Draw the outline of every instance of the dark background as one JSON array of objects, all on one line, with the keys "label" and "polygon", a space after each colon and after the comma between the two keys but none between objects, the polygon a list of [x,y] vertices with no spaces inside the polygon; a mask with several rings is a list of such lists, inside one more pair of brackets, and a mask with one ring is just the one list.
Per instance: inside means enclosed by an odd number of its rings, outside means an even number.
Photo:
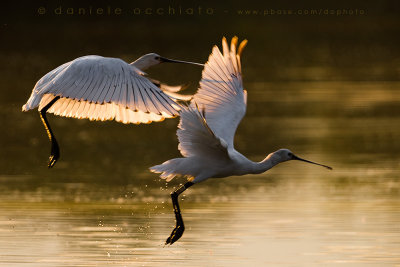
[{"label": "dark background", "polygon": [[[36,112],[23,113],[19,111],[27,99],[36,81],[46,73],[58,66],[77,57],[90,54],[121,58],[129,62],[146,53],[155,52],[166,57],[201,62],[205,62],[213,44],[219,44],[222,36],[229,38],[235,35],[249,40],[243,59],[245,86],[269,82],[278,83],[267,90],[272,93],[280,88],[279,82],[317,82],[338,81],[383,82],[398,81],[400,76],[400,5],[398,1],[284,1],[278,2],[234,1],[224,4],[213,1],[96,1],[89,2],[73,1],[15,1],[3,5],[1,9],[0,32],[0,85],[1,124],[2,128],[0,173],[6,175],[33,174],[42,180],[51,179],[56,175],[65,180],[95,180],[97,175],[117,174],[113,178],[124,183],[132,178],[132,173],[147,172],[147,167],[179,154],[176,148],[175,130],[178,120],[168,120],[163,123],[141,126],[73,120],[50,116],[50,120],[61,143],[62,157],[53,172],[48,172],[45,167],[49,145]],[[188,93],[193,93],[201,76],[201,70],[193,66],[173,66],[160,65],[148,71],[151,76],[172,84],[189,83]],[[324,103],[319,102],[309,106],[291,106],[284,109],[268,109],[269,114],[287,116],[323,114],[335,117],[341,115],[341,107],[324,110]],[[398,101],[387,105],[361,111],[368,115],[400,116]],[[121,15],[78,15],[78,8],[83,8],[88,12],[102,7],[105,11],[109,9],[121,8]],[[250,105],[247,115],[251,117],[265,111],[265,106]],[[315,10],[322,15],[283,14],[289,12],[300,12]],[[270,149],[280,147],[272,140],[265,140]],[[246,141],[238,148],[258,149],[257,145],[246,145]],[[251,15],[241,15],[237,12],[251,10]],[[256,100],[255,95],[249,94],[249,103]],[[159,8],[163,9],[164,15],[154,13]],[[153,14],[144,14],[149,7]],[[176,14],[167,14],[172,7]],[[263,15],[265,10],[276,14]],[[74,15],[67,14],[73,8]],[[212,14],[207,14],[207,10],[212,10]],[[74,170],[73,175],[66,170]],[[332,150],[336,144],[330,144]],[[203,13],[198,12],[200,6]]]}]

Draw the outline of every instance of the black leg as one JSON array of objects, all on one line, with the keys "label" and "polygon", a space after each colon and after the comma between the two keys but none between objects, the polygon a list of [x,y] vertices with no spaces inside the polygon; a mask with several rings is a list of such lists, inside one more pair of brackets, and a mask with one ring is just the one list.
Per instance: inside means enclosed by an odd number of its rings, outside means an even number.
[{"label": "black leg", "polygon": [[48,167],[52,168],[58,159],[60,155],[59,147],[56,139],[47,120],[46,113],[49,108],[60,98],[60,96],[56,96],[53,100],[49,102],[46,106],[39,111],[39,114],[45,128],[50,141],[51,141],[51,153],[49,158]]},{"label": "black leg", "polygon": [[183,219],[182,218],[178,201],[178,196],[188,188],[194,184],[195,183],[189,182],[188,182],[181,186],[172,193],[171,192],[171,197],[175,215],[176,219],[176,226],[166,241],[166,244],[170,244],[171,245],[179,239],[183,234],[185,228],[184,227]]}]

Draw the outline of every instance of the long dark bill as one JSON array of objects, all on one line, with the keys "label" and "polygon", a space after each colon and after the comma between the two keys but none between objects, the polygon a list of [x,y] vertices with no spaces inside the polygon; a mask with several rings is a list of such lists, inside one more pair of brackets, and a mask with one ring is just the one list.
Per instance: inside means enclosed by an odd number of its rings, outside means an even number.
[{"label": "long dark bill", "polygon": [[294,155],[293,154],[293,159],[296,160],[297,160],[305,162],[312,164],[318,165],[326,168],[330,170],[332,170],[332,167],[325,165],[314,162],[307,160],[301,158]]},{"label": "long dark bill", "polygon": [[204,64],[202,64],[194,62],[183,61],[170,59],[162,57],[160,57],[160,58],[162,62],[171,63],[180,63],[189,64],[196,65],[204,67]]}]

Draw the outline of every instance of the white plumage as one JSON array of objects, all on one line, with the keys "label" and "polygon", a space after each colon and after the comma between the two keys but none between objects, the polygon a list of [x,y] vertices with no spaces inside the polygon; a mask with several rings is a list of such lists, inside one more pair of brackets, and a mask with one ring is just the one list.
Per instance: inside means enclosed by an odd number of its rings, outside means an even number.
[{"label": "white plumage", "polygon": [[177,175],[187,176],[191,182],[195,177],[197,182],[203,178],[208,178],[212,175],[218,164],[220,169],[229,164],[230,160],[228,152],[228,146],[225,140],[216,136],[207,124],[206,120],[196,107],[189,106],[181,111],[181,119],[179,124],[177,133],[179,141],[179,149],[184,158],[178,158],[170,160],[160,165],[151,167],[151,171],[161,173],[160,177],[169,181]]},{"label": "white plumage", "polygon": [[128,123],[147,123],[177,116],[180,109],[179,105],[159,88],[150,80],[144,76],[144,72],[136,67],[134,63],[129,64],[120,59],[90,55],[78,58],[62,65],[47,74],[37,82],[28,101],[23,107],[24,112],[38,107],[39,111],[45,106],[56,96],[60,96],[59,100],[53,104],[47,112],[66,117],[85,118],[92,120],[110,120],[114,119],[119,122]]},{"label": "white plumage", "polygon": [[246,111],[247,101],[247,92],[243,88],[240,57],[242,51],[248,40],[243,40],[236,51],[238,39],[234,37],[229,48],[227,41],[224,37],[222,41],[223,54],[218,47],[214,46],[208,61],[205,65],[200,83],[200,87],[194,96],[189,107],[182,109],[180,121],[177,132],[179,143],[178,148],[184,157],[170,160],[160,165],[151,167],[150,170],[157,173],[161,173],[160,177],[169,181],[174,177],[180,175],[190,177],[189,181],[197,183],[212,177],[225,177],[233,175],[240,175],[264,172],[279,163],[293,159],[300,159],[287,149],[282,149],[270,154],[262,162],[253,162],[234,149],[234,137],[236,130]]},{"label": "white plumage", "polygon": [[47,112],[66,117],[71,117],[80,119],[87,118],[91,120],[114,120],[124,123],[150,123],[154,121],[159,121],[179,115],[180,107],[176,100],[190,100],[192,96],[184,96],[176,93],[181,89],[181,86],[169,86],[146,77],[143,70],[163,62],[184,63],[203,66],[202,64],[168,59],[152,53],[143,56],[130,64],[120,59],[104,57],[93,55],[81,57],[64,64],[51,71],[41,78],[36,84],[27,102],[21,109],[26,111],[37,108],[52,145],[48,166],[53,167],[59,157],[59,147],[46,116]]},{"label": "white plumage", "polygon": [[255,174],[264,172],[278,164],[290,160],[298,160],[319,165],[331,169],[330,167],[299,158],[287,149],[282,149],[270,154],[260,162],[253,162],[234,149],[234,137],[236,130],[246,111],[247,99],[247,94],[243,87],[240,58],[241,53],[247,42],[242,40],[237,52],[236,48],[238,39],[234,37],[229,48],[226,39],[222,40],[223,54],[215,45],[204,68],[198,91],[194,96],[189,107],[182,108],[180,115],[180,121],[177,132],[179,143],[178,147],[183,157],[169,160],[160,165],[153,166],[149,169],[153,172],[160,173],[160,177],[169,181],[176,176],[187,176],[189,181],[177,189],[171,194],[176,220],[176,226],[165,244],[172,244],[180,238],[184,231],[184,225],[178,202],[178,196],[193,184],[198,183],[212,177],[216,178],[236,175]]},{"label": "white plumage", "polygon": [[[202,73],[202,77],[198,91],[194,96],[190,106],[182,109],[180,121],[177,132],[179,143],[178,148],[184,157],[170,160],[160,165],[151,167],[150,171],[161,173],[160,177],[169,180],[178,175],[188,176],[190,181],[196,183],[211,177],[227,176],[237,174],[241,174],[254,168],[254,164],[234,149],[234,138],[235,132],[246,111],[247,93],[243,88],[240,58],[241,53],[248,40],[242,41],[237,51],[237,37],[233,37],[230,49],[224,37],[222,43],[223,55],[215,45]],[[248,164],[247,168],[238,168],[235,164],[243,165]]]}]

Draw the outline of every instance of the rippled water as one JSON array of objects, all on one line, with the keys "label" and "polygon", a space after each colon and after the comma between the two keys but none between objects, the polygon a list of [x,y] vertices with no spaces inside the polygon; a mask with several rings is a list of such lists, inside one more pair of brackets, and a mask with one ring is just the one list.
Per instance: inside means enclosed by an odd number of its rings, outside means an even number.
[{"label": "rippled water", "polygon": [[[248,113],[238,131],[236,141],[238,149],[254,160],[260,160],[269,152],[280,147],[289,147],[300,156],[333,166],[333,171],[297,162],[284,163],[262,175],[211,180],[190,188],[182,198],[182,211],[187,229],[182,238],[172,246],[163,245],[174,225],[174,218],[168,193],[181,181],[173,181],[169,186],[146,168],[176,155],[175,120],[141,127],[109,123],[105,124],[51,117],[63,153],[58,166],[51,170],[46,169],[46,159],[49,147],[36,112],[23,114],[13,109],[8,111],[21,123],[17,126],[29,134],[12,136],[13,146],[4,146],[9,157],[2,161],[3,166],[10,174],[0,176],[2,191],[0,207],[0,262],[6,266],[28,264],[35,266],[95,266],[108,264],[118,266],[258,266],[282,264],[292,266],[328,265],[362,266],[366,264],[381,266],[393,266],[400,263],[400,208],[399,147],[396,141],[400,136],[397,83],[347,82],[292,82],[288,83],[248,83],[249,105]],[[393,109],[384,109],[388,104]]]},{"label": "rippled water", "polygon": [[[262,5],[233,1],[231,6],[216,6],[216,16],[160,16],[114,17],[37,15],[40,5],[33,3],[3,9],[0,27],[0,82],[0,266],[7,266],[331,266],[400,266],[400,141],[399,22],[396,4],[386,0],[383,4],[352,1],[352,7],[366,10],[366,16],[237,16],[232,13],[235,8],[268,8]],[[283,147],[288,148],[301,157],[332,166],[333,171],[299,162],[284,163],[263,174],[210,180],[189,188],[180,201],[186,230],[182,238],[171,246],[163,246],[175,223],[169,193],[185,180],[174,180],[169,184],[148,172],[148,167],[178,156],[176,130],[178,118],[149,125],[124,125],[113,122],[93,122],[48,116],[61,148],[61,157],[55,168],[48,170],[46,165],[50,146],[37,113],[20,111],[36,81],[49,70],[76,57],[91,54],[119,57],[130,62],[144,53],[155,52],[167,57],[204,62],[213,46],[223,35],[249,39],[249,43],[243,54],[244,83],[249,95],[247,113],[235,136],[235,147],[250,159],[259,161],[269,153]],[[152,77],[174,84],[189,83],[188,94],[195,91],[202,70],[197,67],[162,65],[148,71]],[[274,5],[269,8],[318,8],[326,3],[309,1],[305,3]],[[136,1],[120,5],[123,10],[134,9]],[[338,2],[328,8],[346,8]],[[43,4],[50,11],[59,5]],[[150,0],[152,8],[159,4]]]}]

